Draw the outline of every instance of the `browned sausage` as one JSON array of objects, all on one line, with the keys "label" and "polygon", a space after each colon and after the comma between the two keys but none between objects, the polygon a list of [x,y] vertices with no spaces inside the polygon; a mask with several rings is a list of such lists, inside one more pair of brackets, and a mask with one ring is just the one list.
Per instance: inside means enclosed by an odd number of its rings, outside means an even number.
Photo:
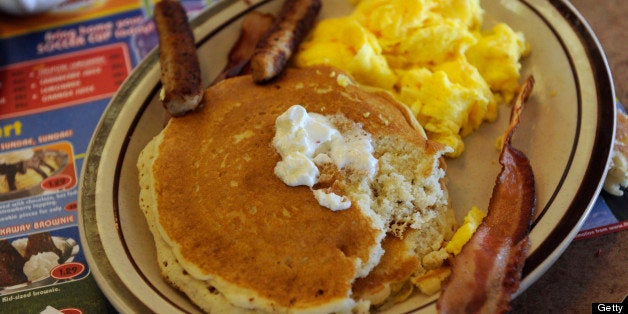
[{"label": "browned sausage", "polygon": [[263,39],[258,42],[254,53],[251,59],[251,73],[255,82],[262,83],[270,80],[280,73],[300,43],[312,27],[321,7],[321,0],[286,0],[283,5],[279,16],[267,35]]},{"label": "browned sausage", "polygon": [[197,108],[203,97],[203,90],[200,67],[196,50],[194,37],[188,22],[187,16],[185,11],[178,1],[164,0],[155,4],[154,17],[160,43],[159,47],[162,89],[161,99],[168,112],[173,116],[179,116]]}]

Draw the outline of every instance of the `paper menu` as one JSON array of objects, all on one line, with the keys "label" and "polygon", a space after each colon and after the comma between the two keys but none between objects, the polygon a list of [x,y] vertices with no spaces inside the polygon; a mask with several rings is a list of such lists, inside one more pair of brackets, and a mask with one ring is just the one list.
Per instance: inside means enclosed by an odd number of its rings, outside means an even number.
[{"label": "paper menu", "polygon": [[[111,98],[131,71],[158,43],[152,16],[152,1],[94,0],[67,1],[48,13],[29,16],[11,16],[0,14],[0,299],[0,312],[57,313],[102,313],[114,310],[98,287],[87,263],[79,237],[77,210],[78,181],[89,142],[102,114]],[[206,7],[211,1],[184,1],[183,5],[191,16]]]}]

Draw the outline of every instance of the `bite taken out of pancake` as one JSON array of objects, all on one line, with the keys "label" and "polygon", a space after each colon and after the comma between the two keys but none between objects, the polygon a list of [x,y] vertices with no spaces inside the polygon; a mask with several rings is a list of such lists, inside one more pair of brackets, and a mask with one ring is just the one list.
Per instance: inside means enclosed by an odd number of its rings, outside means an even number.
[{"label": "bite taken out of pancake", "polygon": [[[449,206],[442,155],[449,149],[428,140],[410,112],[387,93],[362,88],[343,72],[330,67],[313,67],[302,69],[288,69],[270,84],[258,85],[248,76],[227,79],[207,89],[202,108],[185,116],[172,118],[164,130],[151,141],[141,153],[138,162],[141,189],[140,204],[155,239],[159,266],[166,280],[184,293],[203,310],[209,312],[353,312],[367,311],[371,305],[383,303],[411,279],[439,265],[430,261],[452,234],[455,226],[453,211]],[[320,168],[323,188],[349,199],[352,205],[342,210],[334,210],[320,205],[309,186],[288,186],[273,172],[281,157],[273,145],[276,119],[294,105],[302,106],[310,113],[326,116],[341,133],[357,128],[371,139],[377,167],[374,175],[328,165]]]}]

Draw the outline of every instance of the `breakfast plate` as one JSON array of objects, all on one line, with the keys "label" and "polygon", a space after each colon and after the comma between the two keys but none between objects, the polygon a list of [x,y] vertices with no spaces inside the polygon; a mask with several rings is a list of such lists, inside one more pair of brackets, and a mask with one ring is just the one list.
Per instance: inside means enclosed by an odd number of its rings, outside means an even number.
[{"label": "breakfast plate", "polygon": [[[613,143],[615,111],[612,81],[604,55],[596,38],[581,16],[567,1],[523,0],[486,1],[482,1],[487,28],[499,22],[507,22],[514,30],[523,32],[533,51],[523,61],[522,76],[534,75],[536,83],[534,92],[525,109],[513,143],[528,156],[534,169],[537,191],[537,211],[530,235],[531,245],[518,294],[528,287],[545,272],[560,255],[576,234],[591,208],[601,188]],[[165,282],[160,273],[152,237],[138,203],[139,188],[136,161],[141,150],[164,126],[166,114],[159,100],[160,76],[158,55],[154,50],[126,80],[105,111],[91,142],[81,178],[79,198],[79,221],[81,236],[89,265],[100,287],[115,307],[122,312],[151,312],[169,313],[201,311],[184,296]],[[471,207],[487,208],[499,166],[495,140],[506,128],[510,109],[508,105],[500,105],[497,122],[483,124],[478,131],[465,138],[466,150],[461,157],[447,160],[447,172],[452,202],[459,222]],[[205,84],[210,84],[225,66],[229,50],[238,36],[242,17],[251,10],[277,12],[282,0],[257,0],[245,1],[225,0],[217,2],[198,15],[192,22]],[[387,312],[434,311],[435,297],[413,296]],[[351,12],[351,6],[343,1],[323,1],[322,18]]]}]

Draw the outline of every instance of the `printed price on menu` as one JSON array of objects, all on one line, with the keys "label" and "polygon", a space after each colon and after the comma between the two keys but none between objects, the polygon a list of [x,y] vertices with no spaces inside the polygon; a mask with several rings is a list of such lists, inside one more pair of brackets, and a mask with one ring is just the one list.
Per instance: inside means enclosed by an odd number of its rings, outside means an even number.
[{"label": "printed price on menu", "polygon": [[75,262],[68,263],[62,264],[51,270],[51,277],[58,279],[67,279],[75,277],[81,274],[85,270],[85,266],[83,264]]},{"label": "printed price on menu", "polygon": [[0,115],[6,117],[38,112],[87,102],[112,96],[130,72],[131,66],[126,46],[122,44],[113,44],[76,53],[13,65],[0,70],[0,90],[9,91],[0,95]]}]

